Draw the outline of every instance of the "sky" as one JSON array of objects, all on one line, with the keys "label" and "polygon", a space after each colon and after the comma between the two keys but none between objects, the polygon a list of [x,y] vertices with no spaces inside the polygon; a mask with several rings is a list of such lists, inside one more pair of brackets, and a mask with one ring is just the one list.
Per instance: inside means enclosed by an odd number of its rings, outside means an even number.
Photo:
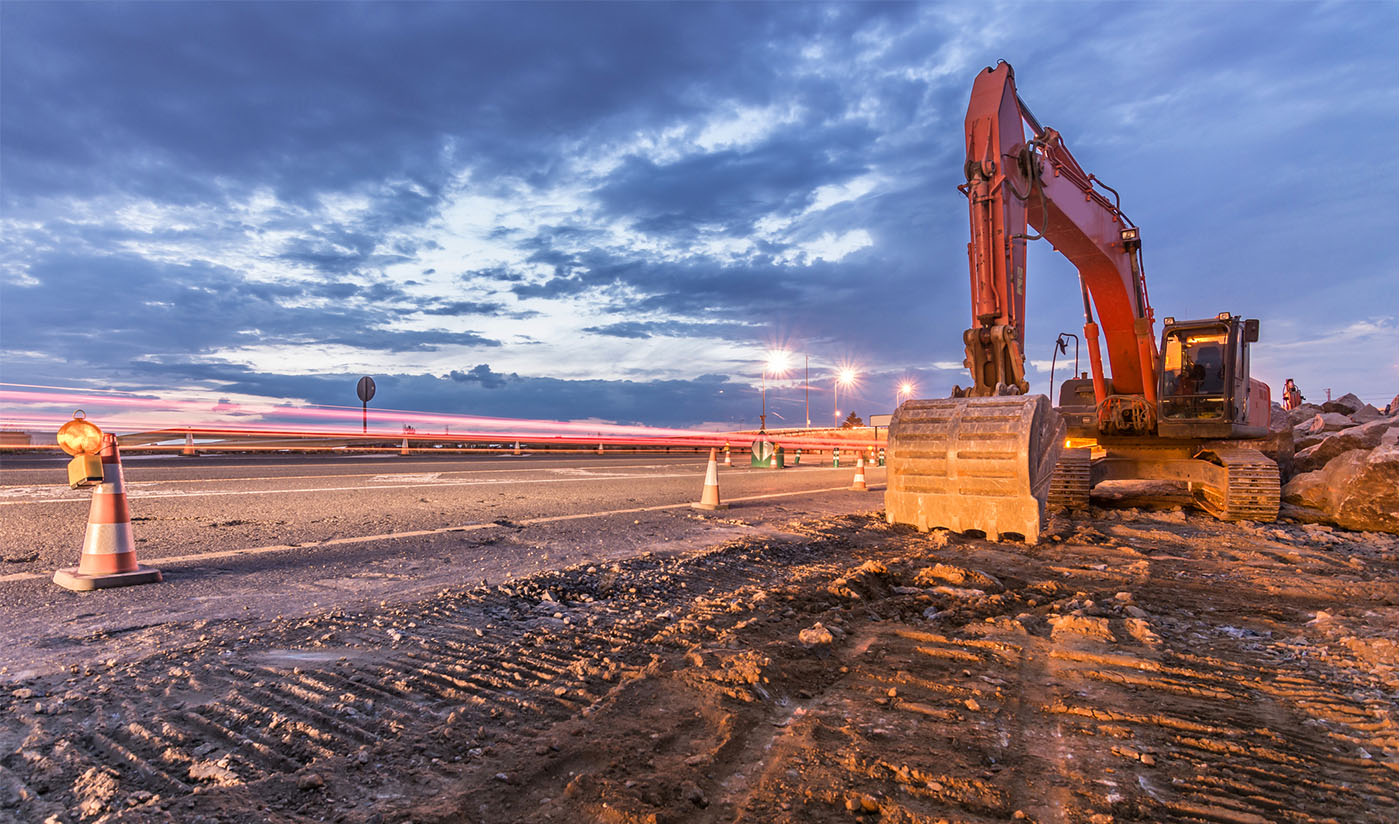
[{"label": "sky", "polygon": [[[755,427],[765,385],[771,425],[798,425],[831,421],[834,370],[853,365],[860,383],[840,398],[842,413],[887,414],[901,379],[934,398],[966,382],[960,333],[970,325],[962,123],[975,74],[1001,58],[1014,65],[1020,94],[1040,121],[1059,130],[1083,167],[1116,189],[1142,234],[1149,292],[1158,317],[1208,317],[1224,311],[1262,320],[1252,371],[1275,392],[1292,376],[1310,401],[1350,391],[1381,407],[1397,392],[1397,14],[1395,2],[965,3],[35,3],[4,0],[0,23],[0,382],[131,391],[150,395],[356,406],[355,380],[374,375],[377,406],[448,413],[692,427]],[[1083,326],[1075,270],[1042,240],[1028,252],[1027,349],[1033,391],[1047,392],[1055,335]],[[794,373],[764,377],[767,351],[789,350]]]}]

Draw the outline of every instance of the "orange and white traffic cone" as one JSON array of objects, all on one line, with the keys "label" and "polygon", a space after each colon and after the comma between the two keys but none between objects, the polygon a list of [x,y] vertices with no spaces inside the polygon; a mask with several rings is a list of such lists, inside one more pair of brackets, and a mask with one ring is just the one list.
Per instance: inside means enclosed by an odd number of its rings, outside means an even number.
[{"label": "orange and white traffic cone", "polygon": [[728,467],[732,467],[731,450],[727,444],[724,448],[724,466]]},{"label": "orange and white traffic cone", "polygon": [[110,434],[104,434],[100,451],[104,480],[93,491],[89,517],[79,565],[55,571],[53,582],[71,590],[80,591],[159,582],[163,579],[160,570],[139,565],[136,560],[129,509],[116,438]]},{"label": "orange and white traffic cone", "polygon": [[185,444],[181,452],[181,456],[197,456],[198,453],[195,450],[193,442],[192,433],[187,431],[185,440]]},{"label": "orange and white traffic cone", "polygon": [[604,448],[604,444],[600,443],[597,448],[597,454],[601,456],[605,454]]},{"label": "orange and white traffic cone", "polygon": [[851,489],[855,491],[868,491],[865,476],[865,463],[863,454],[858,454],[856,467]]},{"label": "orange and white traffic cone", "polygon": [[710,451],[701,499],[698,503],[693,503],[691,507],[704,510],[710,510],[727,509],[729,505],[721,503],[719,494],[716,451],[713,447]]},{"label": "orange and white traffic cone", "polygon": [[405,436],[402,441],[401,449],[399,455],[403,456],[407,456],[411,454],[407,437]]},{"label": "orange and white traffic cone", "polygon": [[521,446],[519,441],[517,440],[514,445],[514,448],[512,453],[514,456],[518,456],[522,455]]}]

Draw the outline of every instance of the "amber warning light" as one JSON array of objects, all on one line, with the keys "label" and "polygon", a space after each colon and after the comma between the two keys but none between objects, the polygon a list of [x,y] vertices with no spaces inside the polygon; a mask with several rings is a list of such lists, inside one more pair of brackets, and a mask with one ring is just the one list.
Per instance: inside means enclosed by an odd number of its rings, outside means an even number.
[{"label": "amber warning light", "polygon": [[75,410],[73,419],[62,426],[57,433],[57,440],[60,447],[67,453],[74,456],[68,467],[68,476],[70,487],[77,488],[100,484],[104,479],[101,459],[98,454],[101,447],[103,433],[96,425],[85,419],[85,413],[81,410]]}]

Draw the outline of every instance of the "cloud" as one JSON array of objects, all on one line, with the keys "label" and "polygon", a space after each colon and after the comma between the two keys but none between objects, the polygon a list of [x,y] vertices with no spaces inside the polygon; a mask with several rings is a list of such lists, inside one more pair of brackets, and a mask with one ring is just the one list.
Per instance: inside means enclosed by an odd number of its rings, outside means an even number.
[{"label": "cloud", "polygon": [[454,371],[448,374],[452,380],[460,382],[474,382],[480,384],[483,388],[493,389],[505,386],[509,379],[518,379],[517,375],[504,376],[498,373],[492,372],[489,365],[483,363],[466,372]]}]

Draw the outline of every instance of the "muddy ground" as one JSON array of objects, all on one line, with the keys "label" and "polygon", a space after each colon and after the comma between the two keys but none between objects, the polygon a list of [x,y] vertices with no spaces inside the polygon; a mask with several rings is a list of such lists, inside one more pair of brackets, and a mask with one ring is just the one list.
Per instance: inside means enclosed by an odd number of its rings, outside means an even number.
[{"label": "muddy ground", "polygon": [[776,537],[541,573],[496,587],[446,590],[422,601],[280,621],[222,620],[195,627],[153,657],[34,678],[0,692],[0,817],[23,821],[664,822],[778,821],[1001,822],[1395,822],[1397,815],[1396,538],[1293,523],[1228,525],[1177,508],[1137,509],[1131,496],[1084,514],[1052,518],[1048,537],[1035,547],[887,526],[877,512],[791,523]]}]

